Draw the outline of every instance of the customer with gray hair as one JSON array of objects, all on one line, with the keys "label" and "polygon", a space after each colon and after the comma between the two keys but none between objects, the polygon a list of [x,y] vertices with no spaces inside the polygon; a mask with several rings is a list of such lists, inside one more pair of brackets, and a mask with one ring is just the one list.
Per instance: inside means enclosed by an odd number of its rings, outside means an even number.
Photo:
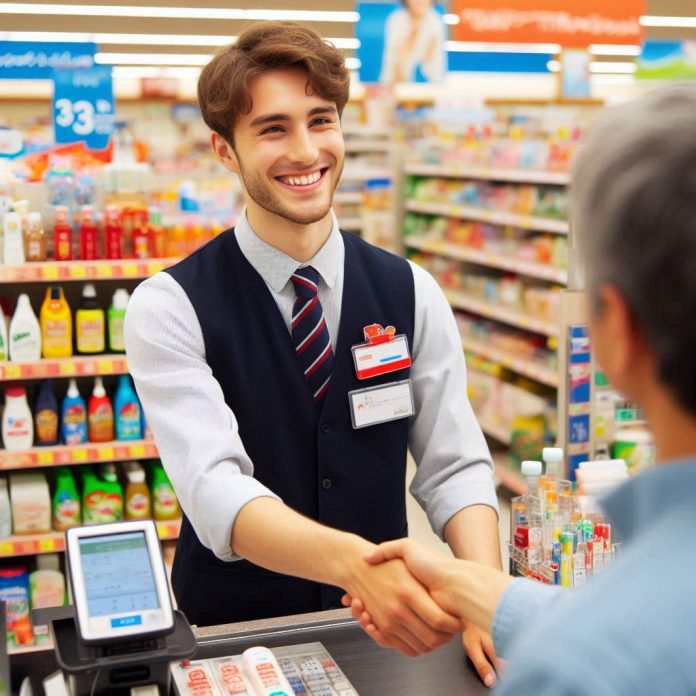
[{"label": "customer with gray hair", "polygon": [[[572,216],[590,301],[590,329],[596,358],[617,389],[642,407],[656,441],[659,466],[622,484],[602,501],[607,516],[624,543],[620,560],[576,593],[510,576],[475,563],[446,558],[408,539],[383,544],[367,559],[374,564],[400,557],[441,607],[492,632],[498,656],[509,658],[509,671],[500,685],[500,694],[564,695],[569,694],[696,695],[696,644],[692,635],[696,622],[696,500],[696,250],[696,87],[680,86],[659,90],[607,112],[592,130],[575,163],[572,180]],[[353,613],[380,644],[389,645],[354,598]]]}]

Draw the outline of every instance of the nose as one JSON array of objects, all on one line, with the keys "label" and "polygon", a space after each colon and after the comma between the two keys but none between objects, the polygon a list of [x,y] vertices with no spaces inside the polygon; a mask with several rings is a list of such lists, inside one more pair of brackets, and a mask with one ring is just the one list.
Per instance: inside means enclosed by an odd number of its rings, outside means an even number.
[{"label": "nose", "polygon": [[290,148],[287,155],[289,160],[294,164],[307,166],[313,164],[318,159],[319,153],[319,149],[313,139],[311,131],[305,127],[300,127],[295,130],[290,144]]}]

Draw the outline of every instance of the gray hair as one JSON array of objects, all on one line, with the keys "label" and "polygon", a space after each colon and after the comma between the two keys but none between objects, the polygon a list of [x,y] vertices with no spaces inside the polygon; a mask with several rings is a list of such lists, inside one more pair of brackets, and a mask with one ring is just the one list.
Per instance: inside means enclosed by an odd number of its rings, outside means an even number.
[{"label": "gray hair", "polygon": [[598,310],[597,293],[602,285],[611,284],[621,292],[657,357],[661,378],[673,391],[683,405],[696,412],[696,232],[696,86],[680,85],[656,90],[636,100],[608,110],[593,128],[574,162],[571,191],[573,229],[579,249],[581,262],[594,311]]}]

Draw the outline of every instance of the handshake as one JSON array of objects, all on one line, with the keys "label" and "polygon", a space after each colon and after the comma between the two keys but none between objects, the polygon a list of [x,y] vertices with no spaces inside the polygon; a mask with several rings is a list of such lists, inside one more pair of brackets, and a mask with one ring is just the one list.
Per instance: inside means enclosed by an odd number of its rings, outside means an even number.
[{"label": "handshake", "polygon": [[411,539],[401,539],[376,546],[363,557],[363,562],[349,582],[342,603],[351,608],[353,616],[367,633],[382,647],[396,648],[409,657],[427,653],[451,641],[454,635],[463,634],[464,647],[486,686],[493,686],[498,663],[490,635],[495,610],[511,578],[499,570],[473,562],[447,557]]}]

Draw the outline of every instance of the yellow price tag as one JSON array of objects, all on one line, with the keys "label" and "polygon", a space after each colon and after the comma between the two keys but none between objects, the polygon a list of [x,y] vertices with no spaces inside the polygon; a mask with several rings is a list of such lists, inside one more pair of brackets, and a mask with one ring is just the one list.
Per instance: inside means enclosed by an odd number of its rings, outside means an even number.
[{"label": "yellow price tag", "polygon": [[8,379],[16,379],[21,377],[21,369],[19,365],[8,364],[5,368],[5,377]]},{"label": "yellow price tag", "polygon": [[108,461],[113,460],[114,456],[114,451],[112,447],[106,447],[99,449],[98,454],[100,461]]},{"label": "yellow price tag", "polygon": [[87,277],[87,269],[82,265],[76,265],[70,267],[69,272],[69,277],[72,279],[83,279]]},{"label": "yellow price tag", "polygon": [[106,359],[102,359],[97,361],[97,373],[103,375],[109,374],[113,373],[114,369],[114,361]]},{"label": "yellow price tag", "polygon": [[147,269],[148,275],[153,275],[157,273],[163,269],[164,268],[164,264],[160,262],[154,262],[156,263],[151,263],[149,264]]},{"label": "yellow price tag", "polygon": [[130,263],[123,265],[123,272],[124,276],[129,277],[136,277],[139,275],[138,268],[137,264]]},{"label": "yellow price tag", "polygon": [[52,552],[58,550],[57,548],[56,540],[52,538],[43,538],[38,540],[38,547],[39,553],[45,553]]},{"label": "yellow price tag", "polygon": [[102,278],[109,278],[113,277],[114,268],[110,265],[98,265],[97,268],[97,277]]},{"label": "yellow price tag", "polygon": [[57,280],[59,277],[59,268],[54,265],[47,265],[43,270],[42,276],[44,280]]},{"label": "yellow price tag", "polygon": [[7,556],[14,556],[14,545],[9,542],[2,542],[0,545],[0,556],[6,557]]},{"label": "yellow price tag", "polygon": [[86,449],[76,449],[72,451],[72,456],[71,458],[73,463],[82,463],[88,461],[88,453]]},{"label": "yellow price tag", "polygon": [[39,450],[36,456],[37,462],[40,466],[49,466],[53,463],[54,459],[54,455],[51,451],[47,451]]},{"label": "yellow price tag", "polygon": [[59,372],[61,376],[67,376],[76,374],[76,365],[74,361],[59,362]]},{"label": "yellow price tag", "polygon": [[130,447],[130,456],[134,458],[145,458],[145,447],[142,445],[135,445]]}]

